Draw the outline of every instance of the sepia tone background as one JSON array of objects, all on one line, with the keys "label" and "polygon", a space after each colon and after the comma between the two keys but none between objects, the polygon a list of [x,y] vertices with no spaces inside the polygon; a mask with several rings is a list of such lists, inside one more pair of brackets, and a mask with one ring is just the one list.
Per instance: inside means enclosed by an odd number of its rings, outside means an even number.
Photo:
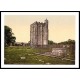
[{"label": "sepia tone background", "polygon": [[49,30],[49,40],[51,40],[58,43],[58,42],[65,41],[69,39],[71,39],[75,40],[75,16],[73,15],[5,15],[4,19],[4,21],[5,19],[4,24],[10,27],[10,29],[11,27],[14,34],[16,37],[16,41],[19,42],[26,42],[30,41],[30,24],[31,24],[36,21],[43,22],[45,22],[43,21],[47,18],[49,22],[48,28]]}]

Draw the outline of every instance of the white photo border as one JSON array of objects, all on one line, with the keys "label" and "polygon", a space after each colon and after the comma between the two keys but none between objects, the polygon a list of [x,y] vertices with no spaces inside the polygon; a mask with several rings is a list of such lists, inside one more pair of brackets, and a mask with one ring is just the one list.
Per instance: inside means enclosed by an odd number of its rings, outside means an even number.
[{"label": "white photo border", "polygon": [[[1,11],[1,68],[79,68],[79,12],[63,12],[65,11],[61,12],[53,12],[55,11],[49,12],[43,12],[45,11],[41,12],[37,12],[39,11],[33,12],[29,11],[31,12],[25,12],[27,11],[23,12],[7,12],[3,11],[2,13]],[[75,58],[75,65],[12,65],[4,64],[4,16],[7,15],[75,15],[75,19],[76,17],[75,22],[76,23],[75,26],[76,37],[74,38],[76,38],[75,41],[76,42],[75,45],[76,43],[75,48],[75,55],[76,53]]]}]

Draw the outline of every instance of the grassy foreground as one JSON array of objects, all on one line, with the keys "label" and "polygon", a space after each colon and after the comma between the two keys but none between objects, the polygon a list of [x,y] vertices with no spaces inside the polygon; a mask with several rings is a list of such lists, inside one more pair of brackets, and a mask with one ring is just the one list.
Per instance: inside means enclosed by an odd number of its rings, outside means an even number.
[{"label": "grassy foreground", "polygon": [[47,51],[50,51],[50,49],[36,49],[28,47],[20,46],[16,46],[12,47],[5,47],[5,51],[4,55],[5,59],[4,57],[4,63],[7,64],[73,64],[76,62],[69,60],[63,60],[62,58],[58,57],[46,56],[38,54],[39,53],[43,53]]}]

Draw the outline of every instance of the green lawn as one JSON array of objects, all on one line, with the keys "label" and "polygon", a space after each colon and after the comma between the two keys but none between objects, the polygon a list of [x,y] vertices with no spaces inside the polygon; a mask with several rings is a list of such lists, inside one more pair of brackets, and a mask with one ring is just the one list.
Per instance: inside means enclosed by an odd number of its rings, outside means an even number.
[{"label": "green lawn", "polygon": [[[38,54],[35,53],[41,53],[41,54],[45,52],[49,51],[52,49],[48,49],[44,48],[46,49],[42,49],[36,48],[38,49],[34,48],[21,46],[16,46],[18,47],[5,47],[5,51],[4,56],[5,57],[4,60],[5,64],[74,64],[75,62],[74,61],[66,60],[61,60],[63,59],[59,57],[45,56]],[[21,57],[25,57],[25,59],[21,59]]]}]

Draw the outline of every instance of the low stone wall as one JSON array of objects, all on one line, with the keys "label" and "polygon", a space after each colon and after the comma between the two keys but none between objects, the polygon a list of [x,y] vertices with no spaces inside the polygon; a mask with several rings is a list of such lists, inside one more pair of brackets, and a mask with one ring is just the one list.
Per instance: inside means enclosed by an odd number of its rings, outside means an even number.
[{"label": "low stone wall", "polygon": [[52,48],[52,55],[56,56],[60,56],[66,54],[66,49],[64,48]]}]

